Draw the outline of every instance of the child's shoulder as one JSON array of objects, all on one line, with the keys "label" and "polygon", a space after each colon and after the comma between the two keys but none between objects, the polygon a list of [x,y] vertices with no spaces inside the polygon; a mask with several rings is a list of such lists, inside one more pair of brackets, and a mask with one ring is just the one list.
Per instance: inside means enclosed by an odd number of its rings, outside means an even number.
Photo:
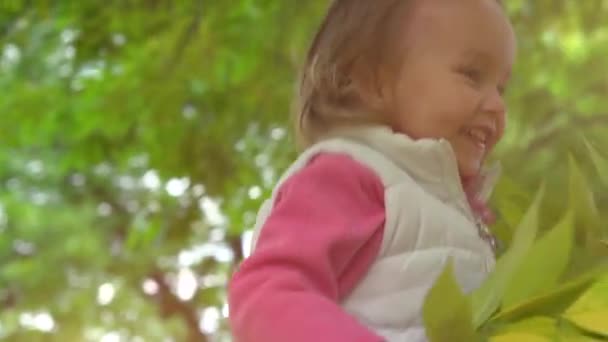
[{"label": "child's shoulder", "polygon": [[378,195],[383,193],[384,187],[380,178],[370,167],[356,160],[350,155],[343,153],[324,152],[315,155],[308,160],[307,163],[297,170],[294,170],[284,181],[282,188],[301,187],[308,188],[312,190],[325,188],[329,190],[338,188],[345,189],[352,189],[352,191],[359,191],[372,192]]},{"label": "child's shoulder", "polygon": [[354,217],[379,214],[383,215],[385,209],[384,194],[384,187],[379,177],[374,174],[372,170],[357,161],[348,154],[323,152],[307,158],[306,163],[301,165],[301,158],[293,164],[283,176],[282,180],[275,186],[271,197],[265,200],[259,210],[256,220],[252,242],[254,247],[262,229],[267,229],[267,219],[272,218],[275,226],[291,226],[316,220],[327,223],[333,220],[343,220],[346,216],[349,220]]},{"label": "child's shoulder", "polygon": [[325,152],[317,154],[310,159],[302,170],[307,170],[307,172],[311,172],[320,173],[328,175],[337,175],[353,177],[360,176],[364,178],[374,177],[375,175],[371,168],[364,164],[358,161],[350,155],[343,153]]}]

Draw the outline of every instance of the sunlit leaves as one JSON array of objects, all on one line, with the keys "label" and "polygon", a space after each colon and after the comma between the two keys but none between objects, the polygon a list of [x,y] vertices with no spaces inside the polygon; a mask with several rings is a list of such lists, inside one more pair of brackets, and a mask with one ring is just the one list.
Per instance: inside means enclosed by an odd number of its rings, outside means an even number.
[{"label": "sunlit leaves", "polygon": [[[538,216],[544,187],[539,192],[518,228],[507,252],[498,259],[495,269],[481,286],[472,293],[472,317],[474,326],[478,331],[490,335],[490,341],[551,341],[555,340],[584,341],[603,340],[599,336],[608,337],[608,298],[606,256],[595,249],[605,248],[593,194],[576,163],[570,159],[570,202],[564,217],[551,229],[545,232],[539,239],[535,239],[535,233],[541,223]],[[426,317],[427,329],[435,331],[450,330],[456,327],[455,323],[444,320],[442,326],[431,326],[427,323],[440,317],[436,312],[435,317]],[[459,299],[458,293],[445,290],[443,297],[433,292],[432,301],[437,302]],[[582,238],[574,239],[576,221]],[[567,273],[568,266],[578,267],[577,272],[572,274]],[[595,255],[595,262],[586,262],[590,255]],[[437,283],[436,287],[446,285]],[[427,303],[432,299],[430,294]]]},{"label": "sunlit leaves", "polygon": [[507,307],[511,306],[531,296],[556,286],[560,278],[564,273],[570,260],[570,254],[573,243],[573,215],[570,211],[559,224],[548,232],[540,239],[528,253],[523,262],[513,276],[507,289],[503,301],[503,305]]},{"label": "sunlit leaves", "polygon": [[543,186],[538,192],[532,205],[522,220],[518,227],[510,247],[503,257],[498,260],[496,266],[496,270],[490,274],[488,280],[476,291],[472,294],[473,312],[473,321],[476,328],[480,327],[499,307],[509,283],[514,274],[523,262],[534,241],[538,227],[539,216],[539,209],[545,190]]},{"label": "sunlit leaves", "polygon": [[608,277],[604,277],[598,281],[576,301],[573,305],[569,307],[564,316],[576,325],[585,330],[608,337]]},{"label": "sunlit leaves", "polygon": [[475,342],[478,338],[472,323],[472,309],[470,299],[463,293],[455,279],[454,274],[452,261],[450,260],[432,288],[429,291],[423,310],[423,315],[428,337],[431,342],[468,341]]}]

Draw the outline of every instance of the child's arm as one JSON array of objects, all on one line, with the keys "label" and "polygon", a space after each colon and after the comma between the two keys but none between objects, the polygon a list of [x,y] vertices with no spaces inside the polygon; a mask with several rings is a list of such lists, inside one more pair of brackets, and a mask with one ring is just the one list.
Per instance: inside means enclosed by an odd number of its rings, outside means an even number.
[{"label": "child's arm", "polygon": [[231,327],[236,342],[323,342],[327,341],[378,342],[383,340],[342,310],[338,303],[350,292],[365,273],[377,255],[382,241],[383,226],[385,217],[383,187],[378,177],[371,171],[346,155],[320,155],[305,168],[293,176],[281,187],[272,210],[258,239],[254,254],[243,262],[230,284],[229,297]]}]

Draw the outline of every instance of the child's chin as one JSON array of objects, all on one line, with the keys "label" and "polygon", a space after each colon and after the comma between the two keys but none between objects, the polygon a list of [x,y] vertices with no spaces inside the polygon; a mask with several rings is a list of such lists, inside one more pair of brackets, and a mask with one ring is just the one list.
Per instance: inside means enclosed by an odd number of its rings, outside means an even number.
[{"label": "child's chin", "polygon": [[468,163],[465,165],[459,165],[459,169],[460,175],[464,183],[469,182],[475,180],[479,175],[480,170],[481,166],[481,162],[470,162],[472,163]]}]

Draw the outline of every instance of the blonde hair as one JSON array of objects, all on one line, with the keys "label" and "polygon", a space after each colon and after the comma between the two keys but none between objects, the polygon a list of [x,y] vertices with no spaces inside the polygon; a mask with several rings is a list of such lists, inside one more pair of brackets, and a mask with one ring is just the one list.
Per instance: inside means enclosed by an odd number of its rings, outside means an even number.
[{"label": "blonde hair", "polygon": [[[411,14],[409,10],[416,2],[412,0],[333,0],[310,46],[300,78],[294,109],[295,129],[298,142],[301,148],[305,148],[321,139],[335,128],[349,125],[380,124],[389,124],[381,104],[373,100],[375,95],[382,95],[386,82],[393,82],[395,77],[400,73],[402,60],[405,54],[404,43],[399,40],[399,33],[403,32],[403,22],[407,20],[407,15]],[[496,0],[498,4],[502,6],[502,0]]]},{"label": "blonde hair", "polygon": [[383,117],[378,106],[370,101],[370,92],[380,92],[386,71],[400,61],[397,51],[396,35],[399,31],[399,14],[403,12],[404,4],[412,2],[405,0],[333,0],[310,46],[300,78],[294,113],[296,134],[301,147],[307,147],[338,126],[374,123],[383,122]]}]

